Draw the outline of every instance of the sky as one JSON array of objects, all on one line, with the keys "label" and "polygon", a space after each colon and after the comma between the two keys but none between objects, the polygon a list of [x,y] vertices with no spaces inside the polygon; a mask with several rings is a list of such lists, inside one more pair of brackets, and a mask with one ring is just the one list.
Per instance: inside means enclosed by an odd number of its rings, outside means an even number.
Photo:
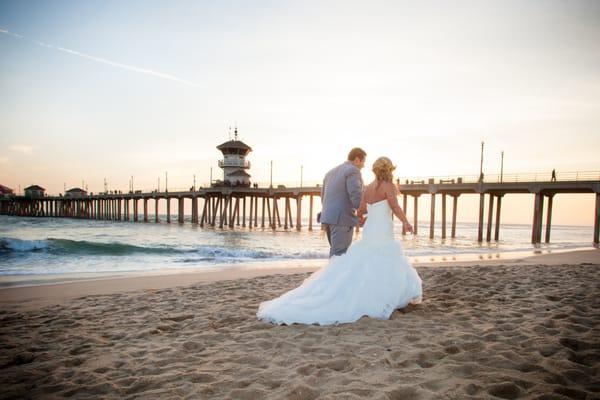
[{"label": "sky", "polygon": [[[600,171],[600,2],[592,1],[342,1],[0,1],[0,183],[15,189],[38,183],[54,194],[83,183],[91,192],[103,191],[105,178],[110,189],[128,190],[132,175],[135,189],[151,190],[164,183],[166,172],[170,189],[191,187],[195,175],[198,186],[220,176],[216,146],[229,139],[230,127],[238,126],[241,139],[252,147],[250,172],[255,182],[269,182],[271,160],[275,183],[298,184],[302,173],[304,184],[319,182],[327,170],[343,161],[351,147],[360,146],[368,152],[367,165],[383,154],[393,159],[399,177],[462,176],[479,174],[480,144],[485,141],[483,171],[489,176],[500,172],[500,153],[504,151],[504,174],[517,174],[581,171]],[[594,195],[560,196],[554,202],[557,223],[593,224]],[[529,197],[515,199],[515,211],[503,205],[503,221],[530,223],[533,204]],[[363,178],[369,182],[373,175],[365,167]]]}]

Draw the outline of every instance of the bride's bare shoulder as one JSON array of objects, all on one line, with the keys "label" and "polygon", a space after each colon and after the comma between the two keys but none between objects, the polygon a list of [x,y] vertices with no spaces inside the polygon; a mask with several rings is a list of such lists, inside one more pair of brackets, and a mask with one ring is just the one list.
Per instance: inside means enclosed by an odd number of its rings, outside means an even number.
[{"label": "bride's bare shoulder", "polygon": [[395,187],[395,186],[392,182],[384,181],[380,183],[380,188],[381,188],[387,191],[389,190],[394,191]]}]

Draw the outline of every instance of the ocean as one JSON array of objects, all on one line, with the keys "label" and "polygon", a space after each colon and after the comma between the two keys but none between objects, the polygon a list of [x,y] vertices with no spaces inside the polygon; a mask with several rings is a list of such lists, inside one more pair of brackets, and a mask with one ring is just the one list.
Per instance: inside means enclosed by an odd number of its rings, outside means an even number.
[{"label": "ocean", "polygon": [[[259,266],[263,263],[288,265],[292,262],[327,260],[328,245],[325,233],[317,225],[311,233],[306,228],[306,220],[300,232],[294,230],[249,228],[224,229],[202,228],[192,224],[188,215],[184,224],[172,223],[105,221],[58,218],[40,218],[0,216],[0,272],[3,282],[10,281],[11,276],[24,278],[28,275],[59,277],[63,275],[91,276],[127,274],[164,273],[183,271],[203,271],[219,268],[235,268],[241,266]],[[457,238],[443,240],[439,238],[441,227],[436,228],[437,238],[430,241],[428,221],[419,223],[419,236],[401,235],[401,224],[395,219],[396,238],[401,241],[408,257],[414,262],[499,258],[515,253],[529,254],[578,249],[592,247],[592,227],[570,226],[552,226],[551,243],[534,246],[530,243],[531,225],[507,224],[501,226],[499,242],[477,243],[477,223],[457,223]]]}]

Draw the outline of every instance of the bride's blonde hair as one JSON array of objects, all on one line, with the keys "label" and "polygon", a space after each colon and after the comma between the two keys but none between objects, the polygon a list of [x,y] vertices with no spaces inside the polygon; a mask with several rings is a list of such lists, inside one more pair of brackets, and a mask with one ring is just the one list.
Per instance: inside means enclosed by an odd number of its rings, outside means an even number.
[{"label": "bride's blonde hair", "polygon": [[392,163],[390,159],[386,157],[379,157],[374,163],[372,169],[376,177],[377,181],[382,182],[380,181],[393,182],[393,172],[396,167]]}]

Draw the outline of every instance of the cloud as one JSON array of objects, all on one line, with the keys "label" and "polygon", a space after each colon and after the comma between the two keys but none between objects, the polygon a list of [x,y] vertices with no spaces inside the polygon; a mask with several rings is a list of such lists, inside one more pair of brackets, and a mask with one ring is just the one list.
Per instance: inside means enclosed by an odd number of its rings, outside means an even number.
[{"label": "cloud", "polygon": [[[106,59],[87,54],[74,50],[34,40],[29,40],[32,42],[40,46],[63,52],[100,63],[127,70],[176,82],[194,87],[199,87],[199,85],[193,82],[168,74],[153,70],[120,63]],[[21,39],[25,39],[23,36],[9,31],[3,28],[0,28],[0,33]]]},{"label": "cloud", "polygon": [[0,165],[7,165],[9,163],[9,159],[8,157],[0,156]]},{"label": "cloud", "polygon": [[9,149],[15,152],[20,153],[26,155],[32,155],[34,152],[34,148],[31,146],[20,144],[15,144],[10,146],[9,145]]}]

